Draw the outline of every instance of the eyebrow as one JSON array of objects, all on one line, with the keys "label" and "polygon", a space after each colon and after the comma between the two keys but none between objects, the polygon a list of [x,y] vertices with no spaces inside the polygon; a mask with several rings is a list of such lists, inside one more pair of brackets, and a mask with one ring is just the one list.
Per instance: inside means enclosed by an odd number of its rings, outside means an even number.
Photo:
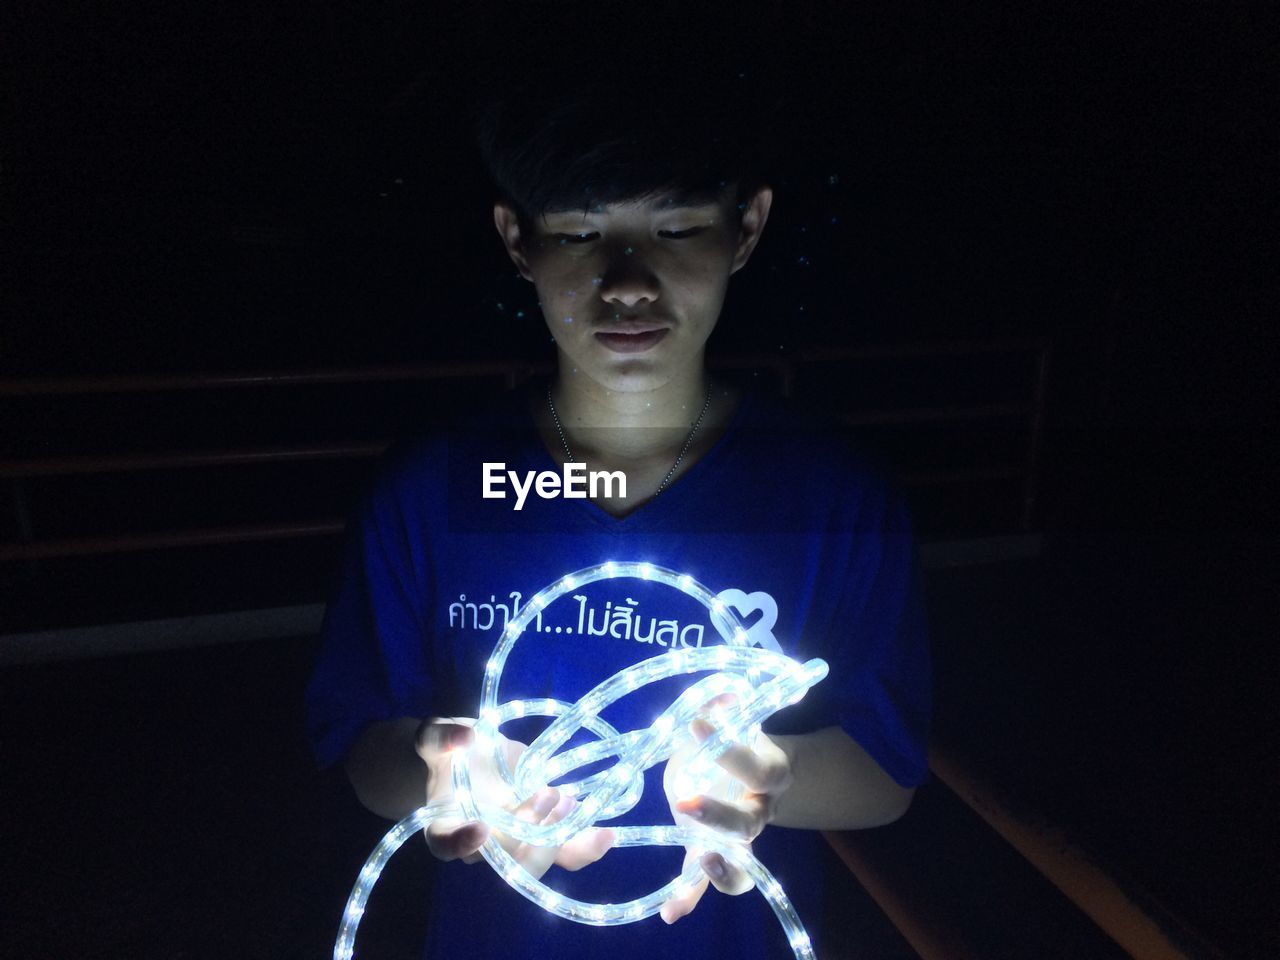
[{"label": "eyebrow", "polygon": [[[695,210],[718,205],[717,199],[710,195],[666,195],[653,202],[654,207],[661,212]],[[603,213],[607,204],[597,204],[586,208],[582,207],[549,208],[544,211],[544,216],[557,216],[579,214],[584,216]]]},{"label": "eyebrow", "polygon": [[661,202],[657,205],[659,210],[694,210],[716,205],[717,201],[711,198],[700,199],[694,198],[679,200],[672,200],[668,202]]},{"label": "eyebrow", "polygon": [[704,190],[693,190],[681,192],[670,192],[657,197],[655,205],[660,209],[694,209],[716,205],[719,201],[719,194],[714,191]]}]

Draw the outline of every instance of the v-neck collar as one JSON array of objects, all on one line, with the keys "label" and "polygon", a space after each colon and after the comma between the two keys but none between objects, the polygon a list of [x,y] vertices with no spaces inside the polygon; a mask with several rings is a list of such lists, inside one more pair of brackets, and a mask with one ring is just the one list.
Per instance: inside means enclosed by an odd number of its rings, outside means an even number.
[{"label": "v-neck collar", "polygon": [[[672,509],[677,509],[683,500],[693,496],[697,487],[697,478],[712,468],[730,452],[747,417],[757,401],[756,391],[742,387],[738,406],[724,431],[708,451],[659,495],[651,498],[624,516],[616,517],[588,498],[563,502],[562,509],[573,512],[598,528],[619,532],[648,528],[656,523]],[[520,452],[528,467],[538,472],[546,470],[556,472],[561,470],[541,441],[529,402],[523,394],[519,402],[523,439],[520,445]]]}]

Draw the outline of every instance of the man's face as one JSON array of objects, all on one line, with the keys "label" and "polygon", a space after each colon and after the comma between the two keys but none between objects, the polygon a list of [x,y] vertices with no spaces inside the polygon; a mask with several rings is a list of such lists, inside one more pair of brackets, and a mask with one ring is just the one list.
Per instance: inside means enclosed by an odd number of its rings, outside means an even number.
[{"label": "man's face", "polygon": [[495,222],[520,273],[535,284],[544,317],[560,352],[561,375],[586,375],[608,390],[629,392],[658,389],[674,377],[701,369],[704,346],[719,316],[730,275],[746,263],[768,215],[772,192],[765,187],[746,205],[740,223],[731,186],[714,201],[694,206],[676,206],[664,197],[608,206],[588,211],[549,212],[534,222],[532,235],[521,235],[513,209],[501,203],[495,207]]}]

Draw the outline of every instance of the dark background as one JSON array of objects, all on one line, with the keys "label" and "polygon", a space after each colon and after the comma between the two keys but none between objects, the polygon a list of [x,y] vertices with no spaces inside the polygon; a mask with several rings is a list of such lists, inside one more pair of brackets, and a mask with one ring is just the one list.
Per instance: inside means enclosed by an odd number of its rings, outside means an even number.
[{"label": "dark background", "polygon": [[[0,377],[340,366],[373,362],[551,355],[528,285],[516,278],[491,227],[488,189],[465,127],[475,103],[550,57],[579,63],[583,81],[651,56],[687,73],[740,71],[786,140],[770,225],[751,265],[736,278],[715,345],[743,351],[1015,335],[1051,336],[1055,345],[1038,517],[1046,549],[1035,565],[939,577],[933,592],[939,647],[939,726],[1048,814],[1069,825],[1233,956],[1272,956],[1280,943],[1269,885],[1275,866],[1276,702],[1272,366],[1275,315],[1276,38],[1256,6],[981,4],[963,10],[905,5],[615,6],[365,3],[70,5],[22,2],[6,6]],[[296,724],[310,647],[291,643],[3,669],[4,802],[21,841],[4,879],[21,898],[23,955],[204,956],[218,951],[194,931],[224,926],[248,883],[261,955],[298,955],[331,918],[376,823],[361,820],[339,783],[310,774]],[[5,455],[130,447],[137,424],[34,430],[24,407],[10,403]],[[333,853],[312,851],[296,824],[282,841],[246,832],[257,815],[277,824],[280,803],[252,804],[246,778],[264,778]],[[223,848],[271,870],[216,874],[216,891],[199,879]],[[10,628],[31,627],[12,579],[0,605]],[[91,622],[92,601],[68,595],[57,625]],[[114,888],[103,872],[136,870],[136,848],[156,870]],[[274,898],[301,935],[288,939],[262,904]],[[306,573],[311,587],[326,576],[327,553]],[[158,596],[137,617],[175,612]],[[204,424],[195,413],[178,426],[198,436]],[[222,705],[215,725],[192,705]]]}]

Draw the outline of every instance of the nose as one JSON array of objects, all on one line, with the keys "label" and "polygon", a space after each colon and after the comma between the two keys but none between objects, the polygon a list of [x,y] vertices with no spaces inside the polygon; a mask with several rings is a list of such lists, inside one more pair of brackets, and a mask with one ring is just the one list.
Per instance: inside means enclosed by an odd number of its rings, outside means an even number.
[{"label": "nose", "polygon": [[655,302],[659,297],[659,287],[658,278],[637,250],[628,247],[619,251],[610,259],[600,277],[598,288],[599,295],[605,302],[618,304],[629,308],[645,303]]}]

